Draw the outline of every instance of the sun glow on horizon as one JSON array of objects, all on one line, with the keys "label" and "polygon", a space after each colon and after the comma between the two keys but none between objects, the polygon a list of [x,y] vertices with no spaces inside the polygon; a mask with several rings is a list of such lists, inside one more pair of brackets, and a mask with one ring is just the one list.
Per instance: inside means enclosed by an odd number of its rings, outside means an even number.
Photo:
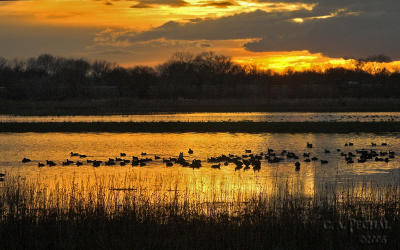
[{"label": "sun glow on horizon", "polygon": [[271,70],[280,73],[290,70],[295,71],[316,70],[314,71],[322,72],[328,69],[340,67],[353,70],[358,68],[373,73],[378,73],[384,70],[391,72],[400,72],[400,61],[395,61],[387,63],[375,62],[366,62],[360,63],[355,59],[333,58],[327,57],[320,53],[311,53],[308,51],[291,51],[289,52],[248,52],[248,55],[245,55],[237,57],[233,57],[233,60],[239,64],[256,66],[260,70]]}]

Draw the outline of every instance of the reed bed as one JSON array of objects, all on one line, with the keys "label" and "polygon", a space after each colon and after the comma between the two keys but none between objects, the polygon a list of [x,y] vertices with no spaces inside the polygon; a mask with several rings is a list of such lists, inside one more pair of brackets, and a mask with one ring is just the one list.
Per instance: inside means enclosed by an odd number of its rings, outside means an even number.
[{"label": "reed bed", "polygon": [[158,174],[148,179],[144,176],[136,174],[122,178],[97,177],[93,180],[76,179],[54,183],[52,187],[36,181],[15,177],[8,177],[0,188],[0,231],[2,246],[6,249],[41,249],[45,248],[70,249],[158,249],[162,248],[183,249],[193,248],[200,249],[322,249],[399,249],[400,243],[397,233],[400,229],[400,188],[396,183],[380,185],[370,182],[329,185],[322,184],[311,193],[305,193],[303,189],[287,182],[274,185],[268,189],[262,187],[250,190],[246,188],[245,183],[230,184],[215,182],[206,183],[196,177],[179,176],[173,179],[164,174]]},{"label": "reed bed", "polygon": [[0,132],[113,132],[117,133],[130,132],[152,132],[156,133],[163,132],[229,132],[256,133],[265,132],[288,133],[341,133],[364,132],[380,133],[389,132],[400,132],[400,122],[251,122],[243,121],[241,122],[47,122],[27,123],[9,122],[0,123]]}]

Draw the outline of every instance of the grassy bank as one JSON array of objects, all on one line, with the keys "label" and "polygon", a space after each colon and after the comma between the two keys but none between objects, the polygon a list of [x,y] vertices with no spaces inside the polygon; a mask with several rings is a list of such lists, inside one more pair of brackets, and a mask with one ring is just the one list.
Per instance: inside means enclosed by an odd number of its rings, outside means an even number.
[{"label": "grassy bank", "polygon": [[266,122],[172,122],[49,122],[27,123],[13,123],[0,123],[0,132],[178,132],[232,132],[257,133],[266,132],[289,133],[337,133],[368,132],[378,133],[385,132],[400,132],[400,122]]},{"label": "grassy bank", "polygon": [[119,114],[152,113],[150,112],[391,112],[400,111],[400,99],[383,98],[379,99],[358,99],[352,98],[330,99],[255,99],[212,99],[196,100],[192,99],[164,100],[151,100],[118,98],[120,99],[113,99],[91,100],[83,99],[60,101],[24,101],[0,100],[0,114],[25,115],[96,115]]},{"label": "grassy bank", "polygon": [[[27,184],[24,180],[13,178],[7,179],[0,191],[0,238],[3,249],[177,249],[399,249],[400,211],[399,199],[400,191],[398,185],[376,186],[366,182],[361,185],[361,189],[350,183],[347,188],[341,191],[323,186],[311,196],[306,196],[300,192],[295,192],[286,185],[279,185],[269,192],[260,192],[245,196],[238,190],[231,191],[237,199],[225,201],[216,196],[211,196],[206,200],[196,199],[200,194],[190,191],[191,187],[170,193],[159,191],[147,193],[138,186],[135,192],[115,192],[109,191],[103,181],[91,188],[81,183],[76,183],[67,187],[61,185],[56,189],[51,190],[38,184]],[[216,187],[207,187],[206,192],[217,193]]]}]

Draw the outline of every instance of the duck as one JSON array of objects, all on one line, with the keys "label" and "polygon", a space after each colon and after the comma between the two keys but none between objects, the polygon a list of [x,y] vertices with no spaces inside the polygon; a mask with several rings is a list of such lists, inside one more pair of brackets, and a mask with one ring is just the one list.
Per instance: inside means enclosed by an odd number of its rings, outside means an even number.
[{"label": "duck", "polygon": [[105,162],[106,167],[107,166],[111,166],[116,165],[115,161],[113,159],[109,159],[109,160]]},{"label": "duck", "polygon": [[218,169],[220,169],[221,163],[213,165],[211,165],[211,168]]},{"label": "duck", "polygon": [[193,154],[193,150],[190,148],[189,147],[188,154]]},{"label": "duck", "polygon": [[200,168],[201,166],[201,160],[198,160],[194,159],[191,164],[191,167],[194,168]]},{"label": "duck", "polygon": [[122,157],[125,157],[126,155],[126,153],[120,153],[121,158]]},{"label": "duck", "polygon": [[31,162],[31,160],[27,158],[23,158],[22,160],[22,164],[23,163]]},{"label": "duck", "polygon": [[46,160],[46,164],[50,166],[57,166],[55,165],[57,164],[52,161]]},{"label": "duck", "polygon": [[38,163],[38,167],[44,167],[46,165],[40,162]]},{"label": "duck", "polygon": [[312,148],[313,146],[311,143],[307,142],[307,148]]},{"label": "duck", "polygon": [[101,163],[101,161],[95,161],[97,160],[93,161],[93,167],[99,167]]},{"label": "duck", "polygon": [[300,162],[297,161],[295,164],[295,170],[298,171],[300,170]]}]

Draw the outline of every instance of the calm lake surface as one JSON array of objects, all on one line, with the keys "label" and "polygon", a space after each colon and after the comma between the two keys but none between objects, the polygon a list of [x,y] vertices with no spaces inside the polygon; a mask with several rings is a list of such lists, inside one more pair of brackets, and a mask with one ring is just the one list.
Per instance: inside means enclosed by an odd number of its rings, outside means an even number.
[{"label": "calm lake surface", "polygon": [[[340,149],[344,152],[353,152],[357,149],[372,149],[378,152],[400,151],[400,133],[380,134],[289,134],[267,133],[252,134],[236,133],[1,133],[0,138],[0,172],[5,173],[7,178],[15,177],[23,179],[36,185],[42,185],[47,191],[65,186],[81,185],[84,190],[101,184],[105,187],[105,192],[115,192],[119,190],[141,191],[145,195],[150,195],[156,192],[176,192],[189,189],[201,196],[192,199],[229,201],[238,199],[238,189],[243,196],[250,195],[256,192],[271,193],[279,191],[278,187],[284,185],[289,186],[289,189],[310,197],[315,195],[328,185],[335,190],[343,190],[350,186],[357,189],[364,189],[367,182],[371,189],[374,185],[399,184],[400,180],[400,157],[397,156],[388,163],[371,161],[363,163],[348,164],[336,149]],[[288,150],[300,156],[301,167],[300,171],[295,171],[294,160],[286,159],[282,162],[272,164],[262,159],[261,171],[235,171],[235,167],[232,163],[227,166],[222,165],[220,170],[211,168],[211,163],[206,162],[207,158],[224,154],[244,155],[247,148],[254,153],[267,152],[268,148],[273,149],[279,154],[282,150]],[[120,153],[127,153],[125,159],[132,159],[132,155],[140,157],[141,152],[146,152],[146,157],[153,158],[145,167],[132,167],[129,163],[125,166],[102,166],[95,168],[86,163],[87,159],[106,160],[110,158],[120,157]],[[181,151],[190,162],[193,158],[202,160],[203,167],[199,169],[185,168],[179,165],[168,168],[162,162],[162,158],[177,157]],[[308,152],[320,159],[329,160],[328,164],[322,165],[320,161],[308,163],[304,162],[303,152]],[[83,166],[60,166],[67,159],[85,162]],[[52,160],[58,164],[54,167],[38,167],[37,163]],[[71,151],[87,155],[86,160],[70,156]],[[25,164],[20,161],[25,157],[33,161]],[[187,154],[189,147],[195,151],[191,156]],[[313,143],[313,148],[306,148],[306,142]],[[348,142],[354,143],[353,147],[343,147]],[[154,160],[155,155],[161,156],[161,160]],[[324,153],[325,149],[329,149],[332,153]],[[371,147],[371,142],[377,143],[375,147]],[[387,142],[387,146],[380,145]]]},{"label": "calm lake surface", "polygon": [[388,112],[384,113],[380,112],[337,113],[306,113],[300,112],[278,113],[253,112],[249,113],[187,113],[165,114],[128,115],[87,116],[22,116],[0,115],[0,122],[220,122],[224,121],[237,122],[242,121],[265,122],[296,122],[315,121],[343,122],[358,121],[362,122],[385,121],[400,121],[400,112]]}]

